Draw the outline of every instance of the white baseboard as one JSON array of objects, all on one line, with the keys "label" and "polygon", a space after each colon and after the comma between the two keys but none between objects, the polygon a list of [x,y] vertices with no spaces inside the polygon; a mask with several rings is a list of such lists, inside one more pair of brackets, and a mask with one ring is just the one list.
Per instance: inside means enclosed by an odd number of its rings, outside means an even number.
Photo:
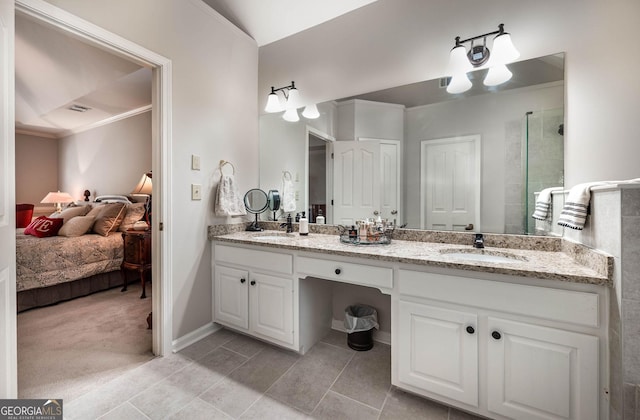
[{"label": "white baseboard", "polygon": [[215,332],[222,328],[220,325],[211,322],[189,333],[182,336],[177,339],[172,341],[172,352],[175,353],[202,339]]},{"label": "white baseboard", "polygon": [[[391,345],[391,336],[390,332],[381,331],[376,329],[373,332],[373,340],[384,344]],[[332,324],[331,329],[347,333],[344,325],[344,321],[340,320],[332,319]]]}]

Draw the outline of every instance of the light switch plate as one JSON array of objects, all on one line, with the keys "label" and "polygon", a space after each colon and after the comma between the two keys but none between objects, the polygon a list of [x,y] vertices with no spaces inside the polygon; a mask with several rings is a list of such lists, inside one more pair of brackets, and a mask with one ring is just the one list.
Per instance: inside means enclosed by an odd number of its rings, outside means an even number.
[{"label": "light switch plate", "polygon": [[193,170],[200,170],[200,156],[196,155],[192,155],[191,168]]},{"label": "light switch plate", "polygon": [[201,200],[201,185],[199,184],[191,184],[191,199],[194,200]]}]

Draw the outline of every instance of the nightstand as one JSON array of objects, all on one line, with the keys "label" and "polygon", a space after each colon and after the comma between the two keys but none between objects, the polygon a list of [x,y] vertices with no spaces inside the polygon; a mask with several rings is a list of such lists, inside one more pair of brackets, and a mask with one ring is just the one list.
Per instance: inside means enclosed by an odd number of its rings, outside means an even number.
[{"label": "nightstand", "polygon": [[124,285],[121,291],[126,291],[128,283],[125,269],[134,270],[138,271],[141,280],[142,290],[141,299],[146,297],[145,282],[146,284],[146,272],[151,270],[151,230],[140,231],[136,230],[128,230],[122,234],[124,245],[124,257],[121,267],[121,271],[124,282]]}]

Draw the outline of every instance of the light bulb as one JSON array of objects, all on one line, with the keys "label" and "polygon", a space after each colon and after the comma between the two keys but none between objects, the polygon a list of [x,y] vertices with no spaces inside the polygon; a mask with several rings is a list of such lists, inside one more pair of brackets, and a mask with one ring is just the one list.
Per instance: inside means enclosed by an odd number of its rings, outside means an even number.
[{"label": "light bulb", "polygon": [[503,83],[511,79],[512,74],[504,64],[499,65],[495,65],[489,69],[483,83],[486,86],[495,86]]},{"label": "light bulb", "polygon": [[468,90],[473,86],[471,82],[465,73],[461,73],[453,76],[451,80],[446,89],[448,93],[452,94],[456,94],[464,92]]},{"label": "light bulb", "polygon": [[273,92],[268,95],[268,100],[265,108],[265,112],[269,113],[273,113],[282,111],[283,110],[278,97],[276,93],[274,92]]},{"label": "light bulb", "polygon": [[448,67],[448,74],[455,75],[462,73],[466,73],[472,70],[473,67],[468,58],[466,50],[464,46],[460,45],[455,47],[451,50],[450,55]]},{"label": "light bulb", "polygon": [[299,93],[297,89],[295,88],[291,88],[288,93],[288,98],[285,107],[286,110],[299,108],[301,106],[300,102]]},{"label": "light bulb", "polygon": [[490,63],[487,65],[492,66],[498,64],[508,64],[519,58],[520,54],[513,44],[509,33],[503,33],[497,36],[496,36],[493,42],[493,47],[492,54],[490,58]]},{"label": "light bulb", "polygon": [[293,109],[287,109],[283,115],[283,119],[286,121],[291,122],[295,122],[299,121],[299,117],[296,108],[291,108]]},{"label": "light bulb", "polygon": [[306,106],[302,113],[302,116],[308,119],[314,119],[319,118],[320,114],[317,108],[316,104],[312,104]]}]

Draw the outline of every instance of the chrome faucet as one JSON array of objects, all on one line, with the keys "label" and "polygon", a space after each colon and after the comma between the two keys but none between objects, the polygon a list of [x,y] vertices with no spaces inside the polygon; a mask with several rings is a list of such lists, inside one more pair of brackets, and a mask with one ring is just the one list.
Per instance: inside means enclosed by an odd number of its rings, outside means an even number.
[{"label": "chrome faucet", "polygon": [[476,232],[475,237],[473,244],[474,248],[484,248],[484,241],[483,234],[479,233],[477,233]]},{"label": "chrome faucet", "polygon": [[293,232],[293,228],[291,214],[288,214],[287,217],[286,222],[280,224],[280,227],[286,227],[286,233],[291,233]]}]

